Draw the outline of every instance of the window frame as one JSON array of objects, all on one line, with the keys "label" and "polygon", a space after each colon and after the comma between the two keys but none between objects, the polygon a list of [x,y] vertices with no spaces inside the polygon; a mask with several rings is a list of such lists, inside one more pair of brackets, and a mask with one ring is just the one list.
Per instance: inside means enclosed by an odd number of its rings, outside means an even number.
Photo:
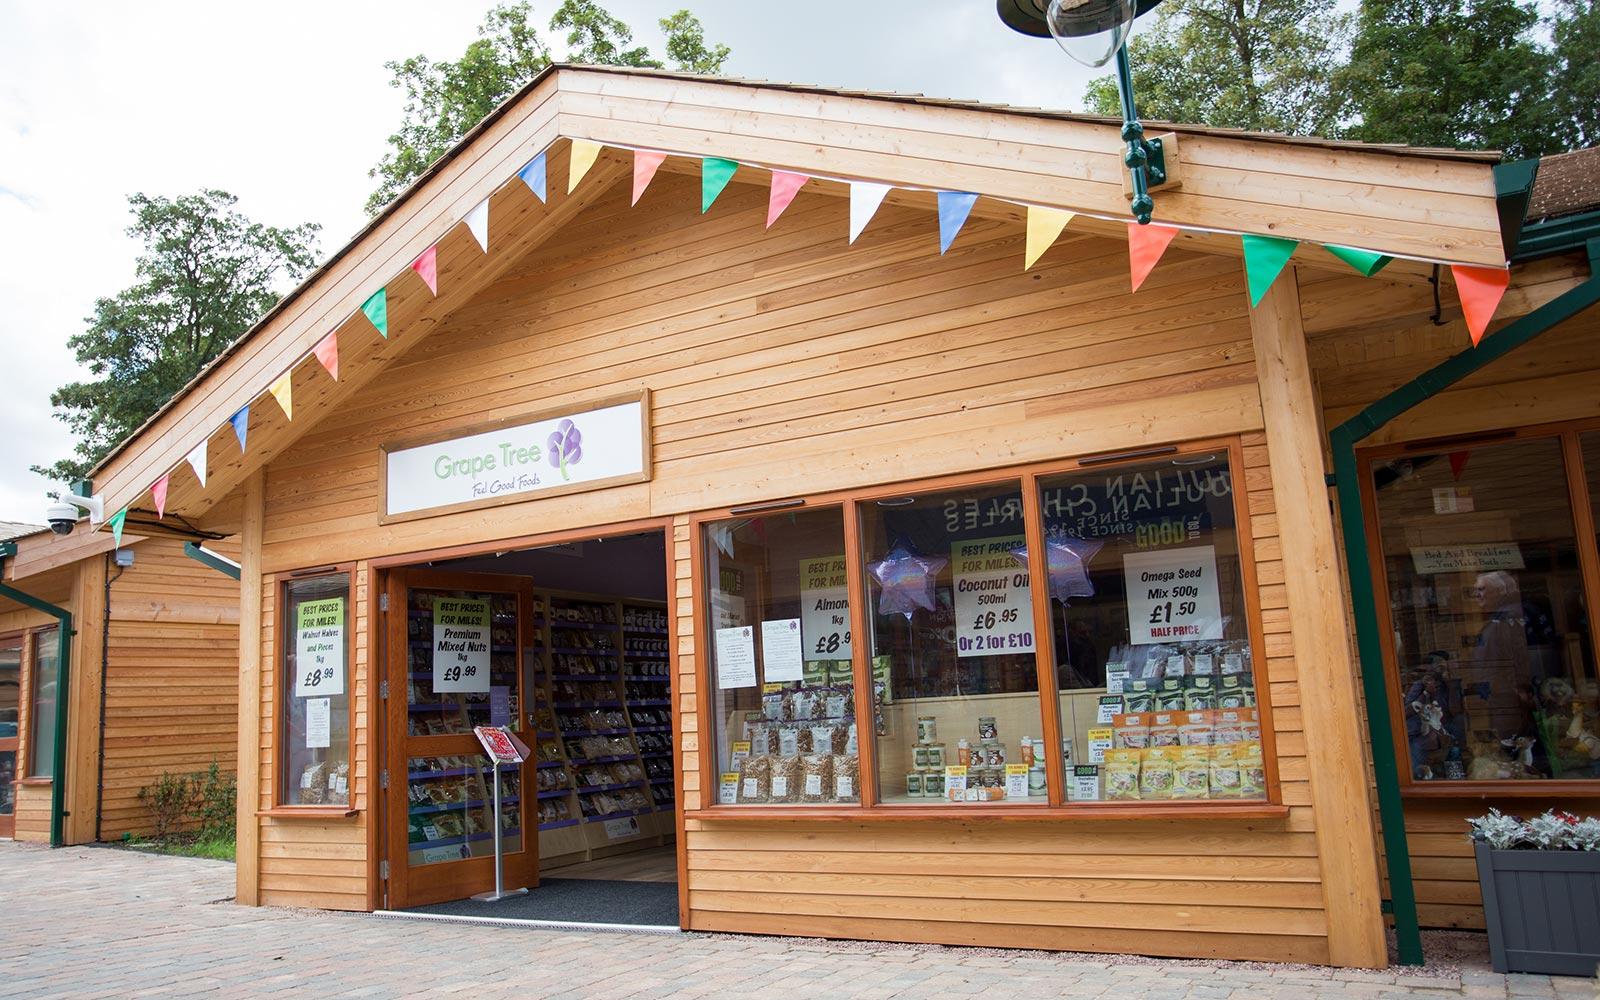
[{"label": "window frame", "polygon": [[[54,781],[54,774],[39,774],[37,768],[38,750],[34,727],[36,716],[38,689],[39,652],[42,646],[41,637],[55,635],[56,646],[50,653],[56,657],[56,686],[58,698],[60,685],[59,624],[28,630],[25,637],[24,654],[26,661],[27,697],[24,701],[23,712],[19,714],[19,737],[25,750],[26,764],[23,774],[19,776],[18,783],[28,785],[48,785]],[[53,705],[51,714],[59,720],[59,712]],[[53,752],[53,746],[46,751]]]},{"label": "window frame", "polygon": [[[787,818],[840,821],[1192,819],[1284,818],[1290,811],[1282,796],[1253,526],[1247,494],[1244,443],[1239,435],[1231,435],[950,475],[893,482],[689,513],[697,719],[693,731],[702,749],[697,773],[701,807],[681,810],[687,819],[777,822]],[[713,696],[715,677],[707,628],[709,609],[703,565],[706,525],[731,518],[838,506],[843,518],[852,630],[857,637],[867,637],[867,571],[861,545],[860,505],[879,499],[1016,481],[1023,495],[1023,533],[1033,551],[1042,551],[1044,529],[1039,492],[1040,478],[1207,452],[1226,454],[1230,469],[1241,580],[1256,690],[1267,788],[1265,799],[1086,803],[1066,801],[1064,765],[1059,751],[1046,753],[1047,803],[895,805],[878,801],[876,738],[858,739],[861,802],[806,805],[718,805]],[[1043,740],[1049,748],[1061,747],[1060,700],[1052,629],[1035,643]],[[857,719],[872,717],[869,643],[859,640],[851,644]],[[1046,561],[1030,559],[1029,572],[1036,621],[1049,621]]]},{"label": "window frame", "polygon": [[[277,574],[273,582],[275,597],[272,720],[275,755],[269,808],[257,811],[257,816],[318,818],[317,819],[357,817],[361,810],[356,807],[355,769],[357,742],[356,724],[358,699],[356,690],[357,566],[354,562],[314,567]],[[347,582],[346,611],[346,674],[348,758],[352,775],[349,806],[288,803],[284,800],[288,777],[286,772],[289,756],[286,752],[287,724],[286,698],[292,690],[292,679],[287,672],[289,621],[287,615],[291,600],[288,591],[293,583],[343,576]]]},{"label": "window frame", "polygon": [[[1375,463],[1399,455],[1540,440],[1554,440],[1561,450],[1585,605],[1588,610],[1591,650],[1595,651],[1595,661],[1588,664],[1591,678],[1600,679],[1600,545],[1595,544],[1596,524],[1582,456],[1581,435],[1600,431],[1600,419],[1587,419],[1531,424],[1469,434],[1410,439],[1358,449],[1357,455],[1363,511],[1365,516],[1368,570],[1380,612],[1392,615],[1382,547],[1381,520],[1371,474]],[[1407,767],[1398,767],[1401,797],[1421,799],[1543,798],[1560,797],[1600,798],[1600,779],[1524,779],[1418,782]],[[1405,733],[1398,660],[1392,628],[1380,628],[1379,641],[1390,715],[1390,735],[1397,764],[1411,759]]]}]

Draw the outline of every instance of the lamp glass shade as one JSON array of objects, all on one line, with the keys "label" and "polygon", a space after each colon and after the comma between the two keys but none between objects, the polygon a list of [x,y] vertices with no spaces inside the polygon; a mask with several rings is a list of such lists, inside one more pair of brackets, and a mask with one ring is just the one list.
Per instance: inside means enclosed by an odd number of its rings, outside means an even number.
[{"label": "lamp glass shade", "polygon": [[1071,58],[1089,67],[1100,67],[1110,61],[1126,40],[1137,12],[1137,0],[1050,0],[1045,19],[1051,35]]}]

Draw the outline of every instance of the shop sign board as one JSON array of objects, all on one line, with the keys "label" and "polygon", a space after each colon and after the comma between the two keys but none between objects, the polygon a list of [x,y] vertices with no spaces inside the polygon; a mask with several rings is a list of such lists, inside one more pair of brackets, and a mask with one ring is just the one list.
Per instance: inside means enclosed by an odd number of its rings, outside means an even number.
[{"label": "shop sign board", "polygon": [[490,601],[436,597],[433,601],[433,650],[432,654],[433,688],[435,692],[455,692],[488,693],[490,689]]},{"label": "shop sign board", "polygon": [[502,422],[464,434],[387,445],[381,450],[380,517],[381,523],[649,480],[651,471],[648,393],[640,393],[623,399],[611,400],[586,410],[546,412]]},{"label": "shop sign board", "polygon": [[959,658],[1032,653],[1035,647],[1033,611],[1029,572],[1011,553],[1025,544],[1024,535],[1011,535],[955,542],[952,548],[952,563],[957,650]]},{"label": "shop sign board", "polygon": [[1525,563],[1519,547],[1515,542],[1417,546],[1410,550],[1418,574],[1432,575],[1445,573],[1466,572],[1476,573],[1525,568]]},{"label": "shop sign board", "polygon": [[1207,545],[1128,553],[1123,556],[1131,643],[1137,645],[1222,639],[1223,627],[1214,546]]},{"label": "shop sign board", "polygon": [[506,728],[495,726],[474,726],[474,734],[487,754],[496,765],[512,765],[524,763],[524,756],[514,739]]},{"label": "shop sign board", "polygon": [[343,597],[300,602],[297,610],[295,642],[296,664],[294,696],[301,697],[340,695],[344,693],[344,662],[346,645],[344,639],[345,603]]},{"label": "shop sign board", "polygon": [[808,662],[827,661],[849,661],[853,656],[845,556],[841,555],[804,559],[800,561],[801,593],[801,630],[805,658]]}]

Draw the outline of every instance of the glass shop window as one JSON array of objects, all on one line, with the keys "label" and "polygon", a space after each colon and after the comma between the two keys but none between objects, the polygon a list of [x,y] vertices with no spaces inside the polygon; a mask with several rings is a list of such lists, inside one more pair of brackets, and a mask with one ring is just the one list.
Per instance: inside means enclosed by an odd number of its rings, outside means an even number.
[{"label": "glass shop window", "polygon": [[860,802],[857,723],[853,698],[852,641],[842,513],[835,508],[744,517],[706,524],[702,531],[716,760],[718,804],[806,805]]},{"label": "glass shop window", "polygon": [[280,702],[284,715],[280,803],[284,805],[325,806],[349,806],[351,794],[350,673],[349,577],[345,573],[290,581],[284,588],[282,696]]},{"label": "glass shop window", "polygon": [[1068,802],[1265,799],[1267,792],[1258,705],[1258,678],[1249,637],[1232,472],[1226,451],[1098,467],[1039,479],[1050,612],[1049,623],[1059,693]]},{"label": "glass shop window", "polygon": [[[1419,451],[1376,461],[1371,469],[1392,628],[1391,639],[1411,781],[1426,782],[1585,779],[1600,776],[1600,706],[1566,464],[1560,438],[1547,437]],[[1595,441],[1588,440],[1585,454],[1597,458]]]},{"label": "glass shop window", "polygon": [[863,502],[859,507],[868,602],[869,644],[876,713],[874,724],[879,800],[886,805],[1042,803],[1047,802],[1033,608],[1026,564],[1022,495],[1016,482]]},{"label": "glass shop window", "polygon": [[29,714],[29,777],[53,778],[54,747],[57,718],[56,704],[59,684],[59,629],[51,629],[33,633],[33,669],[31,679]]}]

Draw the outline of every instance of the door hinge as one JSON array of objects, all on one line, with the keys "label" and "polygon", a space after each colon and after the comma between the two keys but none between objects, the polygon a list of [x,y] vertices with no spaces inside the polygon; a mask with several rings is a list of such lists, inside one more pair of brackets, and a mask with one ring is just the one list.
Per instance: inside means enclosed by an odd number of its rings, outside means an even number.
[{"label": "door hinge", "polygon": [[380,681],[379,690],[380,699],[386,700],[388,696],[388,692],[389,684],[387,679],[385,679]]},{"label": "door hinge", "polygon": [[390,877],[389,868],[389,862],[386,860],[381,860],[379,864],[379,875],[381,880],[387,881]]},{"label": "door hinge", "polygon": [[389,609],[389,594],[386,592],[379,595],[379,608],[380,612],[387,612]]},{"label": "door hinge", "polygon": [[379,785],[380,789],[387,789],[389,786],[389,775],[387,769],[381,769],[380,774]]}]

